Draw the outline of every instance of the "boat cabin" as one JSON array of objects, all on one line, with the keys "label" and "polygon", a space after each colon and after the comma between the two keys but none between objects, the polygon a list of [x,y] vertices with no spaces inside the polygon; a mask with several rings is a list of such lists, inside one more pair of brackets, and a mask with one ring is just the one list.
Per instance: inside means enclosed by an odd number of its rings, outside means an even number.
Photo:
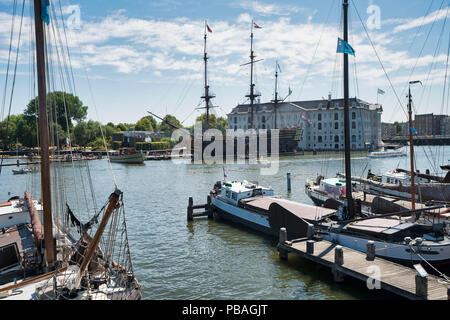
[{"label": "boat cabin", "polygon": [[[398,172],[397,170],[393,170],[387,172],[382,175],[382,179],[381,182],[383,183],[400,185],[403,184],[411,184],[411,175],[403,172]],[[415,179],[416,183],[423,183],[428,182],[428,180],[415,176]]]},{"label": "boat cabin", "polygon": [[274,192],[272,188],[268,188],[261,186],[256,183],[249,182],[245,180],[242,181],[224,182],[223,181],[221,191],[221,197],[234,204],[237,205],[240,200],[260,196],[273,196]]}]

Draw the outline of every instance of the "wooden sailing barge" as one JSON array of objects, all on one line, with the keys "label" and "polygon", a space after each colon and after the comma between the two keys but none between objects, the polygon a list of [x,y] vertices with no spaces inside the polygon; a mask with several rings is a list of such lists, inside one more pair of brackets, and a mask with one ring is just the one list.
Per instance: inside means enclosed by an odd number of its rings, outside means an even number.
[{"label": "wooden sailing barge", "polygon": [[[81,223],[66,202],[67,210],[62,213],[64,220],[53,219],[58,216],[54,214],[51,188],[49,128],[47,110],[46,65],[44,27],[43,17],[49,19],[47,0],[34,0],[34,10],[39,108],[39,119],[41,162],[41,180],[42,202],[33,199],[27,190],[23,198],[15,197],[0,205],[0,228],[3,232],[0,236],[0,298],[8,300],[72,299],[77,300],[92,300],[141,299],[140,286],[134,274],[128,242],[122,191],[116,188],[103,207],[86,223]],[[72,234],[70,226],[77,228],[80,235],[78,241]],[[100,221],[94,235],[90,236],[90,230]]]}]

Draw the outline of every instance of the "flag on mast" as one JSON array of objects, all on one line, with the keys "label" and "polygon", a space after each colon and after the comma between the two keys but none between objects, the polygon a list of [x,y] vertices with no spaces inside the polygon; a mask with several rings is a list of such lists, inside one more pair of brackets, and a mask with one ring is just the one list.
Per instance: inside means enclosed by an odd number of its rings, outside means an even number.
[{"label": "flag on mast", "polygon": [[355,56],[355,52],[353,48],[345,41],[340,38],[338,38],[337,53],[346,53]]},{"label": "flag on mast", "polygon": [[306,117],[304,113],[303,112],[301,119],[306,122],[310,124],[311,126],[312,122],[309,118]]},{"label": "flag on mast", "polygon": [[49,0],[42,0],[41,7],[41,19],[48,25],[50,22],[50,17],[49,10],[48,8],[50,4]]},{"label": "flag on mast", "polygon": [[378,88],[377,90],[377,94],[381,94],[384,95],[385,93],[386,92]]},{"label": "flag on mast", "polygon": [[259,29],[263,28],[254,22],[253,23],[254,27],[258,29]]},{"label": "flag on mast", "polygon": [[212,33],[212,30],[206,22],[206,25],[208,32]]}]

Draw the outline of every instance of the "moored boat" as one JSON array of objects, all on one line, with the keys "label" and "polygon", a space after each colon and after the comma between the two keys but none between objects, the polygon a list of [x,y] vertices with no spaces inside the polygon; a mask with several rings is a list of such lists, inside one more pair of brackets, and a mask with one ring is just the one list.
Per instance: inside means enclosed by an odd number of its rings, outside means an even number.
[{"label": "moored boat", "polygon": [[130,164],[143,164],[144,162],[145,156],[144,154],[139,152],[133,148],[123,148],[118,151],[110,152],[109,157],[111,162]]}]

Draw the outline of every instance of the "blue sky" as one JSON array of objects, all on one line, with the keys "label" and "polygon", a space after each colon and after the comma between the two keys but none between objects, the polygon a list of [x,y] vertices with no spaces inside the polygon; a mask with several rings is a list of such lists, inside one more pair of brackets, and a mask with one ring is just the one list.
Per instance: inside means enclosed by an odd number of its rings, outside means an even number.
[{"label": "blue sky", "polygon": [[[219,107],[213,110],[219,116],[224,116],[238,103],[244,103],[249,85],[249,68],[239,66],[248,61],[249,51],[250,22],[253,18],[262,28],[255,31],[255,53],[258,59],[265,59],[256,65],[256,85],[263,102],[273,99],[275,61],[278,60],[282,71],[280,75],[280,96],[286,96],[290,86],[293,91],[291,100],[321,99],[331,92],[334,97],[342,97],[342,56],[336,53],[337,36],[341,36],[341,0],[265,1],[236,0],[184,1],[102,0],[82,1],[52,0],[52,4],[59,20],[60,5],[68,27],[67,34],[75,83],[75,92],[89,108],[88,118],[104,123],[135,122],[150,111],[160,115],[173,114],[186,125],[191,125],[201,112],[193,110],[200,104],[203,87],[203,35],[205,18],[214,32],[208,34],[209,78],[211,88],[217,96],[212,102]],[[406,121],[406,103],[405,90],[408,80],[421,80],[424,86],[414,86],[415,112],[422,113],[448,114],[448,79],[447,91],[443,92],[449,41],[450,0],[355,1],[356,7],[395,90],[390,85],[357,15],[353,1],[350,0],[350,43],[356,51],[356,58],[350,57],[350,95],[375,103],[378,97],[384,108],[382,122]],[[21,113],[33,95],[30,82],[30,0],[26,0],[26,6],[15,91],[11,113]],[[3,93],[7,63],[12,12],[14,0],[0,0],[0,79]],[[63,89],[62,81],[58,74],[60,69],[55,67],[54,89]],[[19,24],[16,18],[12,57],[14,61]],[[384,90],[387,94],[377,97],[377,88]],[[56,67],[58,62],[55,49],[52,56]],[[23,0],[16,0],[20,11]]]}]

